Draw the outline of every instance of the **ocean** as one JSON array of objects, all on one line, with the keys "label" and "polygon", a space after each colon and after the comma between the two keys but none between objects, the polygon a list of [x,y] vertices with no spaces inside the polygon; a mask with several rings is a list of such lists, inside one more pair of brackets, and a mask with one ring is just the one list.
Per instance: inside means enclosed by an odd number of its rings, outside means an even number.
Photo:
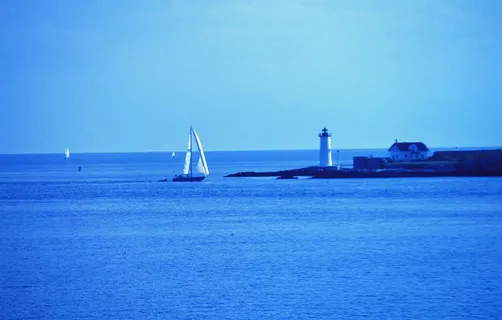
[{"label": "ocean", "polygon": [[[206,152],[211,175],[201,183],[157,182],[181,172],[185,155],[168,153],[72,154],[70,160],[64,160],[64,154],[0,155],[0,319],[499,319],[502,315],[502,178],[322,179],[277,180],[270,178],[223,178],[225,174],[241,171],[285,169],[316,165],[317,151],[294,151]],[[340,150],[338,163],[349,166],[352,156],[376,154],[386,150]]]}]

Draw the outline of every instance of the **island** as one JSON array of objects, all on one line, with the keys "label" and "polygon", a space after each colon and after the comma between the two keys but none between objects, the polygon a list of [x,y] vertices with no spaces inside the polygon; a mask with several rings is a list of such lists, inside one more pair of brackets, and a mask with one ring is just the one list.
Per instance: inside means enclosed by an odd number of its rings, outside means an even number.
[{"label": "island", "polygon": [[336,166],[312,166],[300,168],[275,171],[255,172],[256,171],[239,172],[227,175],[224,177],[276,177],[280,179],[293,179],[297,177],[309,177],[315,179],[338,179],[361,178],[401,178],[424,177],[502,177],[502,149],[495,150],[440,151],[435,152],[430,158],[413,161],[396,161],[391,158],[371,157],[353,157],[353,168],[340,168]]}]

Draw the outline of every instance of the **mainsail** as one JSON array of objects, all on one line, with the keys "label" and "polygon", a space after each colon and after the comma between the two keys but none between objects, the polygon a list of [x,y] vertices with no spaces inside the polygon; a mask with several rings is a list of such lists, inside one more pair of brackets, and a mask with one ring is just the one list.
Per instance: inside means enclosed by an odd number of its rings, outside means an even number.
[{"label": "mainsail", "polygon": [[201,174],[202,172],[205,176],[209,175],[209,172],[205,156],[202,145],[200,139],[198,135],[194,129],[192,129],[195,139],[197,147],[199,151],[199,159],[197,167],[197,169]]},{"label": "mainsail", "polygon": [[70,155],[70,151],[68,147],[67,147],[65,151],[65,158],[68,159],[69,159]]}]

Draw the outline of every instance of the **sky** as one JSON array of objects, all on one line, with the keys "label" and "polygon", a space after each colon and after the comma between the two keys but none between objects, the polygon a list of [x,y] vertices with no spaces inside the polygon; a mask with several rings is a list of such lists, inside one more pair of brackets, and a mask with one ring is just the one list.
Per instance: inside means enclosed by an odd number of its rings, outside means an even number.
[{"label": "sky", "polygon": [[422,141],[431,147],[478,146],[502,146],[502,2],[497,0],[328,0],[324,1],[266,0],[241,1],[123,0],[2,0],[0,7],[0,153],[30,153],[63,152],[67,145],[75,152],[184,151],[190,124],[196,129],[206,150],[318,149],[318,134],[325,125],[332,134],[332,148],[387,148],[395,141]]}]

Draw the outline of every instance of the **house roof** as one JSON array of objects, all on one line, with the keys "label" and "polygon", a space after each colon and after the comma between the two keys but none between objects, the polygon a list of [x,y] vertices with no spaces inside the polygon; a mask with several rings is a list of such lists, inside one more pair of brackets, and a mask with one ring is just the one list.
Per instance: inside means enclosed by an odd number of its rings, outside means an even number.
[{"label": "house roof", "polygon": [[429,151],[429,148],[422,142],[395,142],[389,149],[388,151],[390,152],[393,147],[396,146],[398,147],[399,151],[409,151],[409,147],[412,145],[416,145],[418,151]]}]

